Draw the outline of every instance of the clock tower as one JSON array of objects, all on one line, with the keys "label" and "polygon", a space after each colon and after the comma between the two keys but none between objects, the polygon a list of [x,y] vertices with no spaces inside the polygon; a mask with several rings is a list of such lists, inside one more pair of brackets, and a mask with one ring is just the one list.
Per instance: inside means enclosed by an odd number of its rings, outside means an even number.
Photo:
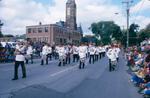
[{"label": "clock tower", "polygon": [[68,0],[66,4],[66,27],[73,31],[73,30],[77,30],[76,17],[76,5],[75,0]]}]

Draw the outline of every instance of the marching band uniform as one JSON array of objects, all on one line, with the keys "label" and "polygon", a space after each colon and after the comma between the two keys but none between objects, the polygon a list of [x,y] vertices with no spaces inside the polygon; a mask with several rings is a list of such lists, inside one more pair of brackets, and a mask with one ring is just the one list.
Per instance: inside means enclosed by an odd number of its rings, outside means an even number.
[{"label": "marching band uniform", "polygon": [[75,62],[75,59],[78,63],[79,57],[78,53],[79,51],[77,46],[73,46],[73,62]]},{"label": "marching band uniform", "polygon": [[50,46],[48,46],[48,50],[47,59],[51,58],[49,59],[52,60],[52,47]]},{"label": "marching band uniform", "polygon": [[25,59],[24,52],[25,54],[24,50],[25,52],[25,46],[18,45],[20,46],[18,47],[17,48],[15,51],[16,56],[15,59],[14,74],[14,78],[11,80],[17,80],[18,78],[18,69],[20,64],[22,69],[22,74],[23,74],[22,78],[26,78],[26,73],[25,62],[24,64]]},{"label": "marching band uniform", "polygon": [[79,54],[80,60],[79,69],[86,67],[85,66],[85,62],[87,50],[87,47],[85,46],[80,46],[79,49]]},{"label": "marching band uniform", "polygon": [[99,57],[98,59],[99,55],[99,49],[100,48],[96,47],[95,57],[95,61],[98,61]]},{"label": "marching band uniform", "polygon": [[71,58],[72,48],[69,46],[68,45],[65,49],[66,53],[66,64],[70,64],[71,60]]},{"label": "marching band uniform", "polygon": [[47,59],[48,51],[48,46],[46,45],[44,45],[42,49],[42,51],[41,56],[42,54],[41,61],[41,65],[44,65],[44,61],[46,61],[46,65],[48,65],[48,57]]},{"label": "marching band uniform", "polygon": [[104,46],[102,48],[102,57],[105,57],[105,51],[106,53],[105,49],[106,50]]},{"label": "marching band uniform", "polygon": [[110,48],[106,54],[108,56],[109,60],[109,69],[110,71],[115,70],[116,63],[117,59],[117,54],[116,56],[115,48]]},{"label": "marching band uniform", "polygon": [[102,56],[102,47],[101,46],[97,47],[99,48],[99,57],[101,60]]},{"label": "marching band uniform", "polygon": [[65,47],[64,46],[60,46],[59,48],[58,46],[58,51],[57,51],[59,55],[59,62],[58,66],[61,66],[63,64],[64,67],[65,65],[65,60],[66,56],[65,51]]},{"label": "marching band uniform", "polygon": [[115,50],[117,58],[117,61],[119,61],[119,55],[120,51],[121,51],[119,47],[116,47]]},{"label": "marching band uniform", "polygon": [[26,63],[27,65],[30,58],[31,60],[31,64],[33,64],[33,49],[31,45],[30,44],[27,48],[26,55]]},{"label": "marching band uniform", "polygon": [[91,60],[93,60],[93,65],[95,61],[95,57],[94,57],[96,50],[95,46],[90,46],[89,49],[90,57],[89,62],[91,65]]}]

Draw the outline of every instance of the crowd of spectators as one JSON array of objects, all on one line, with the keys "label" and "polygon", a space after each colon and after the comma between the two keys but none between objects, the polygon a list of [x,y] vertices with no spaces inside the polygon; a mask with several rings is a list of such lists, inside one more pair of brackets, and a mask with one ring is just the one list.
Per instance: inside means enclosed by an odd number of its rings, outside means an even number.
[{"label": "crowd of spectators", "polygon": [[143,43],[142,42],[141,46],[138,47],[138,46],[129,47],[126,51],[127,63],[127,67],[128,65],[129,69],[128,71],[131,76],[131,79],[130,79],[133,84],[139,88],[139,89],[138,93],[143,94],[144,98],[150,98],[150,45],[148,40],[146,44],[146,40],[143,45]]},{"label": "crowd of spectators", "polygon": [[7,42],[5,46],[0,43],[0,63],[4,63],[13,62],[15,57],[14,54],[15,49],[14,48],[11,44],[8,43]]}]

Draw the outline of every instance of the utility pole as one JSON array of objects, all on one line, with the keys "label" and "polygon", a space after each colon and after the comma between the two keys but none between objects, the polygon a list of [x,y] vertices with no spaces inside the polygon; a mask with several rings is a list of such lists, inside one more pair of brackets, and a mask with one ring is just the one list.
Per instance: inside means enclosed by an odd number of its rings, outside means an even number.
[{"label": "utility pole", "polygon": [[127,49],[129,46],[129,22],[130,10],[130,4],[134,2],[131,0],[127,0],[121,3],[126,4],[126,8],[127,18],[127,40],[126,45],[127,43]]}]

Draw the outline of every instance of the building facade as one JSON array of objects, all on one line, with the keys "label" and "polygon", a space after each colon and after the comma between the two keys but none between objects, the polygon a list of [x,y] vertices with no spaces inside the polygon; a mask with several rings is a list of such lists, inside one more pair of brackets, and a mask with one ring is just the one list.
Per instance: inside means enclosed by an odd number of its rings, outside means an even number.
[{"label": "building facade", "polygon": [[76,5],[75,0],[68,0],[66,4],[66,22],[62,21],[56,22],[56,24],[50,24],[42,25],[42,23],[39,23],[39,25],[31,26],[27,26],[26,28],[26,32],[27,38],[29,38],[34,41],[46,42],[50,44],[51,45],[66,44],[70,43],[71,44],[79,44],[81,40],[83,34],[82,29],[82,27],[77,27],[76,20]]}]

